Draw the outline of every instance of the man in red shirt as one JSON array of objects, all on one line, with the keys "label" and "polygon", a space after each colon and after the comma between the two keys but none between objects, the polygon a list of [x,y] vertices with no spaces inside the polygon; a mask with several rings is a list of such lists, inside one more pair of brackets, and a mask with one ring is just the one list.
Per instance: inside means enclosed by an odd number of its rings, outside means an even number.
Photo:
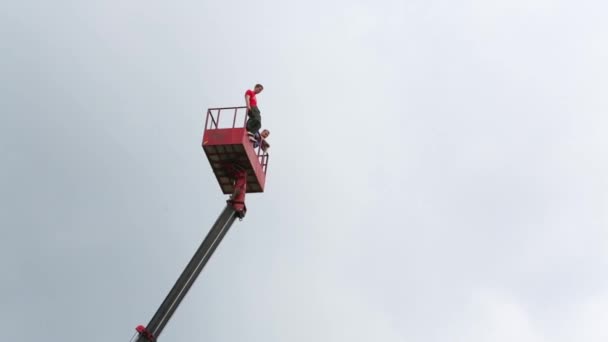
[{"label": "man in red shirt", "polygon": [[247,121],[246,128],[250,136],[252,136],[260,130],[261,126],[261,118],[260,111],[257,105],[256,95],[263,91],[263,86],[260,84],[256,84],[253,90],[247,90],[245,94],[245,100],[246,100],[248,120]]}]

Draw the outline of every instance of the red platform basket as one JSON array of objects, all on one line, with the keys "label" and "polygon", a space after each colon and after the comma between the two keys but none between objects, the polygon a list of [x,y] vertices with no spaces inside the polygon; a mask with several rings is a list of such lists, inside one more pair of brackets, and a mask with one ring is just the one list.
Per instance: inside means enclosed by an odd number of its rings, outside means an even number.
[{"label": "red platform basket", "polygon": [[228,107],[224,108],[212,108],[208,109],[206,117],[202,145],[213,171],[224,194],[232,194],[234,190],[234,184],[233,173],[235,169],[247,170],[247,193],[259,193],[264,191],[266,173],[269,159],[268,153],[263,152],[260,147],[254,148],[252,143],[249,139],[245,126],[247,118],[247,107]]}]

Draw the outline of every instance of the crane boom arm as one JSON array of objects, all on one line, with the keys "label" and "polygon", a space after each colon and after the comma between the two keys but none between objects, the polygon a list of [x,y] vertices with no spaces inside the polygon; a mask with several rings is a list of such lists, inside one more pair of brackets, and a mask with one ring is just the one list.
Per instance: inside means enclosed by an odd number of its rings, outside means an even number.
[{"label": "crane boom arm", "polygon": [[236,173],[235,182],[235,192],[224,209],[221,213],[198,249],[187,265],[169,293],[164,300],[149,323],[146,327],[140,325],[136,329],[139,334],[135,342],[151,342],[157,339],[168,322],[206,264],[234,222],[237,218],[242,219],[246,211],[244,200],[246,189],[246,172],[240,171]]}]

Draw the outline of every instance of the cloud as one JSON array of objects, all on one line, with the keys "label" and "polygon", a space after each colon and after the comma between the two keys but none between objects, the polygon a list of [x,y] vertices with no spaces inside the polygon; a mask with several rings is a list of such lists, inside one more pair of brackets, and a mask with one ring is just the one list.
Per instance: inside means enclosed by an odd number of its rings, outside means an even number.
[{"label": "cloud", "polygon": [[571,323],[565,325],[571,329],[566,329],[566,335],[570,341],[603,342],[608,340],[608,292],[603,292],[586,298],[582,303],[571,312]]},{"label": "cloud", "polygon": [[[481,342],[485,341],[500,342],[542,342],[547,341],[535,325],[525,307],[515,298],[506,292],[488,289],[482,289],[474,292],[471,297],[469,304],[464,313],[465,320],[456,318],[457,326],[454,330],[454,340],[458,341]],[[445,336],[447,340],[450,337]]]}]

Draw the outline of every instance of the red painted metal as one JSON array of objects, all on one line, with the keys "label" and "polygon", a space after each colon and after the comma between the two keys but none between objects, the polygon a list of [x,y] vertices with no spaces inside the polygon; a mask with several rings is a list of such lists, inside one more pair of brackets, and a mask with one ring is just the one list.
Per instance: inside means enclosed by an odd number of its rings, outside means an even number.
[{"label": "red painted metal", "polygon": [[[222,108],[211,108],[207,110],[202,146],[222,190],[224,194],[232,194],[235,190],[235,174],[232,168],[237,168],[246,172],[246,193],[264,192],[265,180],[269,159],[269,155],[259,147],[255,148],[249,140],[245,126],[247,118],[246,107],[224,107]],[[227,115],[233,115],[225,126],[220,119],[223,111],[225,119]],[[239,115],[243,115],[243,120],[237,120]]]},{"label": "red painted metal", "polygon": [[238,170],[234,169],[234,174],[235,182],[234,191],[232,195],[230,200],[226,201],[233,207],[239,218],[243,218],[246,213],[245,198],[247,191],[247,170]]},{"label": "red painted metal", "polygon": [[141,336],[147,340],[151,342],[152,342],[156,340],[154,336],[142,325],[138,325],[136,328],[136,330],[139,334]]}]

